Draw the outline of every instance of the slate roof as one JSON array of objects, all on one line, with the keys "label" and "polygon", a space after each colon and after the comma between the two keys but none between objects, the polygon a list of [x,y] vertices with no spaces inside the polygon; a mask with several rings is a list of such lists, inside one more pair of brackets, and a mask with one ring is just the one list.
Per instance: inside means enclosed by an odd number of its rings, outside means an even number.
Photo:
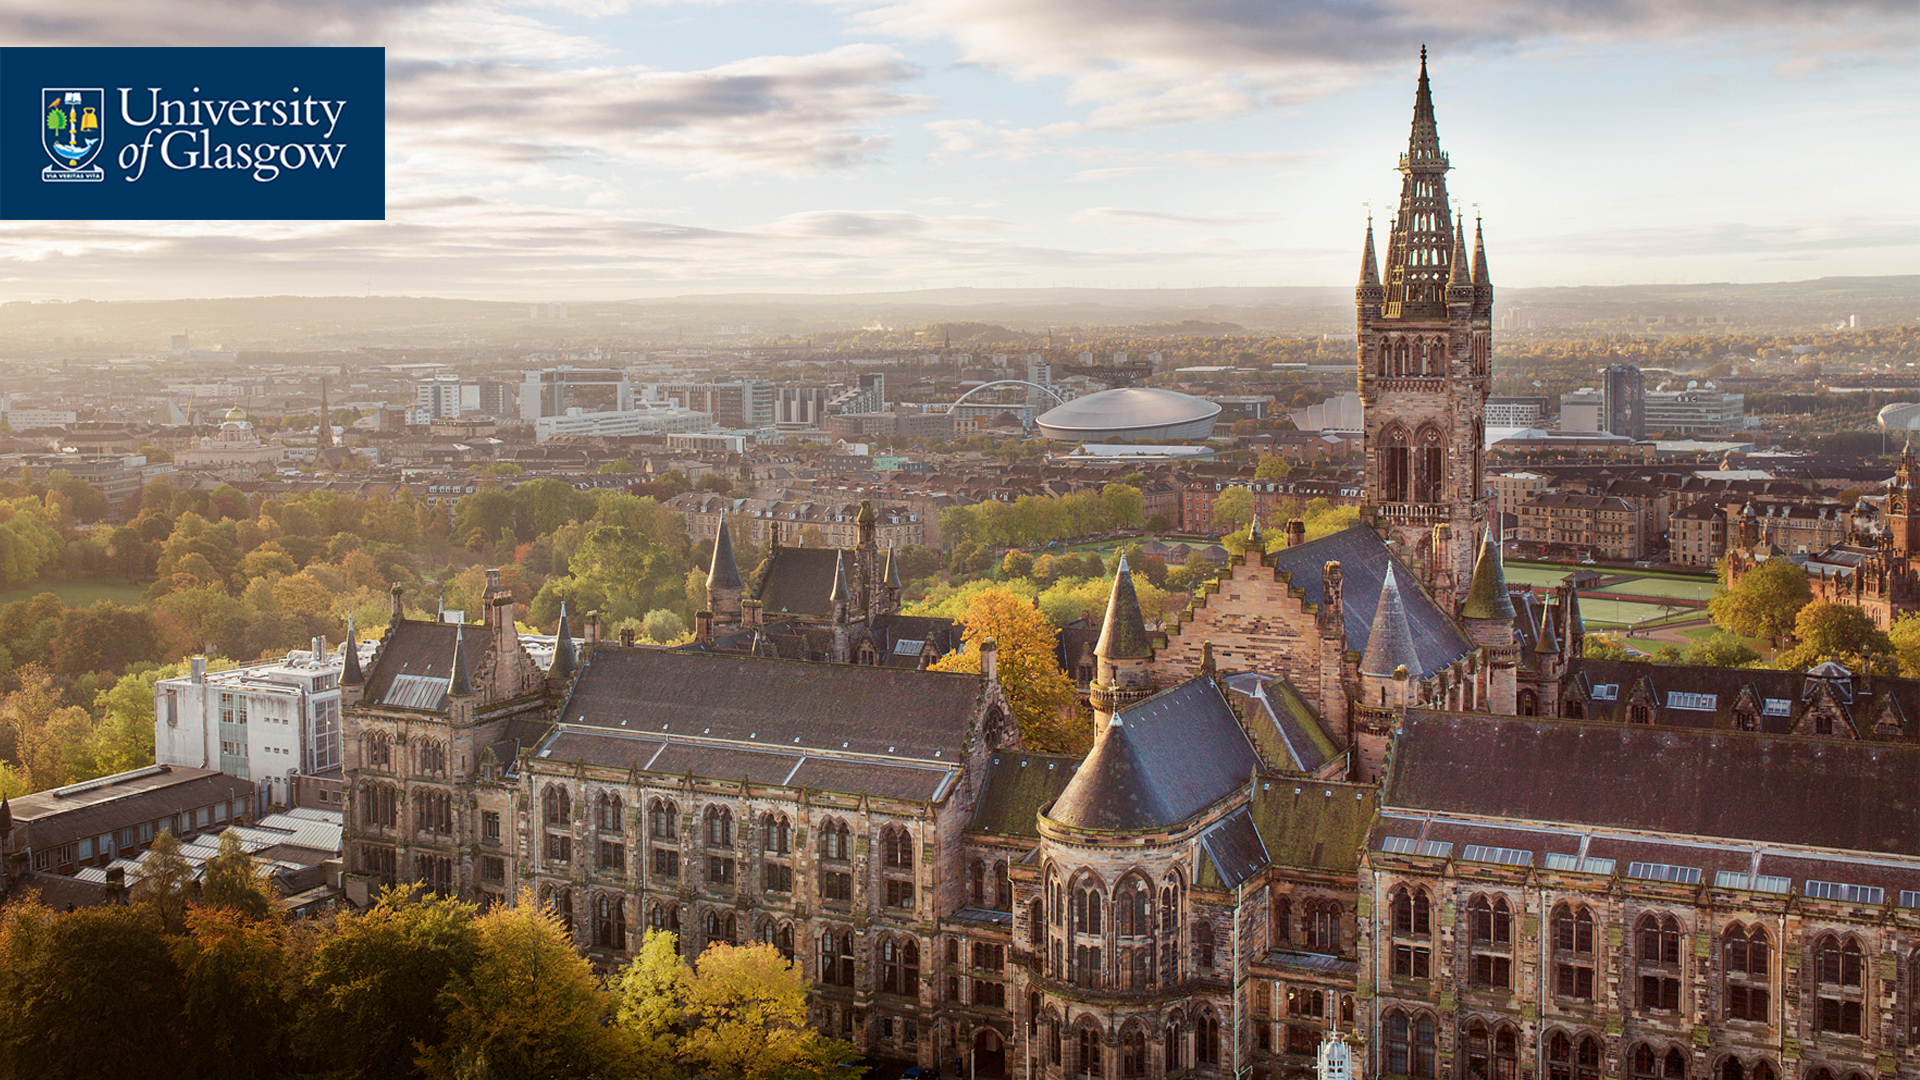
[{"label": "slate roof", "polygon": [[1843,741],[1571,721],[1450,714],[1411,710],[1397,742],[1383,798],[1384,805],[1400,811],[1467,814],[1489,818],[1631,830],[1644,833],[1920,857],[1920,747],[1894,743]]},{"label": "slate roof", "polygon": [[9,848],[16,852],[31,848],[55,848],[75,841],[234,799],[249,799],[255,790],[250,782],[213,770],[179,766],[154,766],[90,783],[28,794],[9,801],[14,826]]},{"label": "slate roof", "polygon": [[1888,708],[1901,736],[1920,737],[1920,680],[1882,677],[1862,681],[1835,666],[1836,679],[1817,679],[1812,672],[1664,664],[1641,661],[1580,660],[1575,673],[1578,690],[1585,699],[1586,719],[1626,723],[1636,687],[1642,688],[1653,704],[1652,724],[1664,726],[1734,730],[1736,708],[1751,708],[1761,733],[1781,735],[1793,732],[1807,711],[1815,683],[1831,683],[1836,707],[1859,737],[1871,737]]},{"label": "slate roof", "polygon": [[1000,752],[990,759],[987,777],[976,803],[970,829],[996,835],[1037,838],[1037,815],[1058,797],[1082,764],[1078,756]]},{"label": "slate roof", "polygon": [[832,612],[831,596],[842,549],[831,548],[798,548],[774,547],[769,557],[756,594],[768,617],[778,614],[793,613],[827,616]]},{"label": "slate roof", "polygon": [[1047,812],[1048,818],[1072,828],[1106,831],[1130,831],[1174,826],[1194,817],[1247,782],[1262,763],[1220,689],[1210,678],[1197,677],[1120,711],[1099,735],[1078,773]]},{"label": "slate roof", "polygon": [[1252,877],[1269,863],[1268,854],[1248,809],[1241,807],[1210,827],[1200,838],[1201,849],[1208,856],[1198,882],[1204,886],[1234,888]]},{"label": "slate roof", "polygon": [[816,748],[957,763],[972,724],[983,685],[981,676],[900,670],[880,667],[771,660],[744,654],[687,652],[602,645],[583,669],[558,720],[573,726],[623,729],[634,734],[707,737],[780,748]]},{"label": "slate roof", "polygon": [[1153,648],[1145,630],[1144,621],[1130,573],[1123,554],[1120,559],[1095,655],[1109,659],[1151,659]]},{"label": "slate roof", "polygon": [[[463,634],[461,625],[410,620],[402,620],[391,627],[367,673],[366,702],[381,705],[396,676],[410,675],[451,678],[456,637],[460,642],[464,664],[468,672],[477,671],[488,646],[488,636],[480,626],[465,627],[470,631]],[[421,707],[431,709],[440,708],[443,700]]]},{"label": "slate roof", "polygon": [[1378,604],[1389,563],[1399,568],[1400,592],[1420,670],[1409,670],[1414,679],[1431,674],[1472,650],[1453,619],[1429,597],[1371,529],[1358,525],[1296,546],[1277,549],[1266,557],[1278,570],[1288,572],[1292,586],[1302,589],[1304,602],[1319,605],[1325,602],[1323,571],[1325,562],[1336,559],[1342,566],[1343,613],[1349,649],[1364,651],[1370,639],[1370,620]]},{"label": "slate roof", "polygon": [[1229,690],[1247,698],[1241,705],[1256,745],[1268,767],[1302,773],[1314,772],[1341,751],[1321,725],[1312,707],[1284,675],[1268,679],[1256,672],[1243,672],[1226,677]]},{"label": "slate roof", "polygon": [[743,588],[731,542],[729,529],[722,527],[716,530],[716,538],[709,569],[709,586],[717,588]]},{"label": "slate roof", "polygon": [[1515,614],[1504,575],[1502,553],[1490,530],[1485,533],[1479,549],[1466,598],[1462,608],[1462,617],[1476,619],[1512,619]]},{"label": "slate roof", "polygon": [[1415,675],[1421,661],[1414,647],[1411,628],[1401,594],[1400,577],[1397,568],[1390,566],[1371,620],[1368,641],[1358,669],[1362,675],[1393,676],[1403,666],[1410,675]]}]

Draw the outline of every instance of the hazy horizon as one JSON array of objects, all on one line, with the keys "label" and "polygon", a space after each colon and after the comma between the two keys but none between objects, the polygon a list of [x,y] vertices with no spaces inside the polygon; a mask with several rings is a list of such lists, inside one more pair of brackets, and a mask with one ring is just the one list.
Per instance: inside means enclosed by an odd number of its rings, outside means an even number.
[{"label": "hazy horizon", "polygon": [[775,294],[803,297],[951,289],[1337,287],[1352,283],[1367,213],[1392,213],[1422,44],[1428,45],[1440,140],[1454,163],[1448,187],[1464,215],[1483,214],[1495,285],[1506,288],[1787,282],[1909,273],[1920,264],[1920,217],[1907,194],[1920,154],[1909,136],[1920,100],[1920,10],[1902,1],[1630,0],[1594,8],[1480,0],[1435,11],[1407,0],[1362,5],[1200,0],[1173,9],[1143,0],[865,0],[682,3],[617,0],[100,3],[50,19],[42,6],[4,0],[0,24],[17,45],[382,45],[388,49],[388,220],[384,222],[17,222],[0,224],[0,271],[8,299],[159,300],[272,296],[399,296],[572,303]]}]

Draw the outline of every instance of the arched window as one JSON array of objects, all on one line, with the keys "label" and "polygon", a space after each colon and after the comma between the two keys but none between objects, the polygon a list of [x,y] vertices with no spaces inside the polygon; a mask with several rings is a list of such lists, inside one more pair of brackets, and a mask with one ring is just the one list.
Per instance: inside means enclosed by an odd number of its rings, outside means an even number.
[{"label": "arched window", "polygon": [[1639,962],[1640,1004],[1646,1010],[1678,1011],[1680,1004],[1681,927],[1672,915],[1646,913],[1636,922],[1637,956]]},{"label": "arched window", "polygon": [[913,939],[897,939],[892,936],[882,937],[879,949],[881,973],[881,991],[888,993],[912,996],[917,995],[919,990],[919,946]]},{"label": "arched window", "polygon": [[1273,901],[1272,932],[1273,940],[1277,943],[1291,943],[1291,901],[1288,895],[1276,895]]},{"label": "arched window", "polygon": [[791,854],[792,828],[788,818],[783,814],[766,813],[762,815],[761,822],[763,851],[770,854],[785,855]]},{"label": "arched window", "polygon": [[1341,928],[1343,908],[1336,900],[1314,900],[1305,905],[1302,923],[1305,933],[1305,943],[1308,948],[1327,954],[1339,954],[1342,950],[1342,937]]},{"label": "arched window", "polygon": [[618,832],[624,830],[624,802],[619,795],[601,790],[596,799],[596,821],[598,830],[604,832]]},{"label": "arched window", "polygon": [[1152,935],[1153,928],[1149,920],[1149,887],[1145,879],[1136,874],[1130,874],[1116,886],[1114,894],[1114,916],[1116,934],[1125,937],[1138,937]]},{"label": "arched window", "polygon": [[571,802],[569,792],[563,787],[556,785],[548,785],[543,792],[542,798],[544,823],[555,825],[565,825],[571,822]]},{"label": "arched window", "polygon": [[571,937],[573,931],[573,907],[571,890],[563,886],[549,886],[544,900],[545,904],[559,919],[563,927]]},{"label": "arched window", "polygon": [[1590,1035],[1581,1035],[1576,1039],[1563,1031],[1555,1031],[1548,1039],[1548,1066],[1549,1080],[1599,1080],[1602,1056],[1599,1042]]},{"label": "arched window", "polygon": [[1473,896],[1468,905],[1471,956],[1470,979],[1473,985],[1500,988],[1511,987],[1511,913],[1506,897],[1480,895]]},{"label": "arched window", "polygon": [[369,767],[385,769],[391,767],[391,739],[385,731],[372,731],[366,736],[366,763]]},{"label": "arched window", "polygon": [[1726,1005],[1725,1014],[1728,1019],[1767,1023],[1770,1016],[1770,942],[1765,929],[1757,924],[1749,929],[1735,922],[1728,926],[1723,936]]},{"label": "arched window", "polygon": [[1214,939],[1212,923],[1205,920],[1195,920],[1192,933],[1196,966],[1204,970],[1211,969],[1214,965]]},{"label": "arched window", "polygon": [[1671,1048],[1663,1053],[1648,1044],[1643,1043],[1636,1046],[1628,1056],[1630,1080],[1686,1080],[1688,1071],[1686,1054],[1676,1048]]},{"label": "arched window", "polygon": [[706,834],[705,840],[708,847],[729,848],[733,847],[733,822],[730,810],[717,804],[709,804],[705,812]]},{"label": "arched window", "polygon": [[624,900],[620,897],[601,894],[595,899],[595,943],[598,947],[619,950],[626,949],[626,927],[624,911]]},{"label": "arched window", "polygon": [[1446,501],[1445,479],[1446,435],[1438,426],[1429,423],[1422,425],[1416,434],[1413,455],[1413,502],[1434,503]]},{"label": "arched window", "polygon": [[1583,905],[1575,906],[1562,903],[1553,909],[1552,924],[1554,964],[1554,991],[1557,996],[1581,1000],[1592,1000],[1594,993],[1594,921],[1590,910]]},{"label": "arched window", "polygon": [[1422,1013],[1413,1016],[1396,1008],[1387,1010],[1382,1019],[1388,1072],[1415,1077],[1434,1077],[1436,1024],[1430,1014]]},{"label": "arched window", "polygon": [[1005,860],[996,860],[993,867],[994,891],[992,906],[994,910],[1011,912],[1013,906],[1013,892],[1008,865]]},{"label": "arched window", "polygon": [[829,985],[848,987],[854,986],[855,974],[855,962],[854,941],[852,931],[836,931],[829,929],[821,936],[821,981]]},{"label": "arched window", "polygon": [[1220,1063],[1221,1055],[1219,1026],[1217,1018],[1210,1009],[1202,1009],[1195,1018],[1195,1039],[1194,1044],[1195,1064],[1216,1066]]},{"label": "arched window", "polygon": [[1380,496],[1384,502],[1409,502],[1413,484],[1413,470],[1411,436],[1405,427],[1397,423],[1388,423],[1381,431],[1377,453]]},{"label": "arched window", "polygon": [[783,958],[791,962],[794,958],[794,949],[795,935],[791,922],[776,922],[770,919],[762,923],[760,936],[762,943],[774,946]]},{"label": "arched window", "polygon": [[1083,885],[1074,891],[1074,932],[1082,934],[1099,935],[1102,931],[1102,921],[1104,901],[1101,889],[1096,885]]},{"label": "arched window", "polygon": [[1856,1036],[1862,1034],[1862,1004],[1864,976],[1863,952],[1855,938],[1826,933],[1815,944],[1815,975],[1816,981],[1815,1030]]},{"label": "arched window", "polygon": [[1393,974],[1405,977],[1426,978],[1430,975],[1431,941],[1431,921],[1430,902],[1425,890],[1402,885],[1396,887],[1390,895],[1394,941],[1393,946]]},{"label": "arched window", "polygon": [[1028,930],[1029,942],[1036,952],[1044,951],[1047,941],[1047,929],[1043,900],[1035,899],[1029,905],[1029,917]]},{"label": "arched window", "polygon": [[1164,1073],[1172,1074],[1184,1068],[1183,1035],[1180,1019],[1176,1016],[1168,1019],[1163,1034]]},{"label": "arched window", "polygon": [[984,859],[974,858],[969,865],[969,884],[971,905],[977,908],[985,908],[987,901],[987,865]]},{"label": "arched window", "polygon": [[849,861],[850,855],[850,830],[846,823],[834,818],[829,818],[821,826],[820,857],[825,860],[839,862]]},{"label": "arched window", "polygon": [[1121,1076],[1126,1080],[1139,1080],[1147,1075],[1146,1034],[1144,1029],[1136,1022],[1129,1024],[1121,1033]]},{"label": "arched window", "polygon": [[649,906],[648,917],[648,929],[662,931],[678,934],[681,930],[678,905],[655,903]]},{"label": "arched window", "polygon": [[913,866],[912,838],[907,829],[897,826],[888,826],[882,829],[881,838],[884,866],[889,869],[911,870]]},{"label": "arched window", "polygon": [[649,836],[657,840],[674,840],[677,835],[678,812],[676,806],[672,801],[660,798],[653,798],[649,804]]},{"label": "arched window", "polygon": [[1092,1026],[1084,1025],[1078,1029],[1076,1039],[1076,1074],[1085,1077],[1098,1077],[1102,1075],[1100,1032]]}]

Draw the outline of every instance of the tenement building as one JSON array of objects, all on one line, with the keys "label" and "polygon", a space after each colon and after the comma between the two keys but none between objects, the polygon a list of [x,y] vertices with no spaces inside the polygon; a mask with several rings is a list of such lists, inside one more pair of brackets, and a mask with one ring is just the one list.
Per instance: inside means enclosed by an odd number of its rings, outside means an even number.
[{"label": "tenement building", "polygon": [[[930,672],[904,653],[897,579],[864,527],[855,550],[780,549],[750,589],[719,544],[696,648],[670,651],[602,641],[591,616],[577,648],[568,621],[543,672],[518,645],[507,591],[491,588],[480,626],[394,620],[363,672],[351,647],[342,681],[351,896],[411,880],[487,903],[532,888],[601,964],[622,962],[649,932],[676,931],[688,957],[714,942],[768,941],[805,969],[816,1022],[871,1056],[1022,1080],[1267,1080],[1308,1075],[1327,1032],[1346,1034],[1365,1076],[1495,1080],[1852,1080],[1920,1075],[1920,684],[1824,665],[1802,674],[1587,660],[1577,591],[1509,589],[1481,492],[1489,282],[1485,245],[1453,223],[1424,61],[1398,214],[1383,267],[1368,235],[1357,297],[1369,481],[1361,525],[1309,542],[1298,524],[1234,557],[1177,620],[1150,634],[1122,561],[1095,640],[1066,649],[1083,673],[1095,731],[1084,757],[1030,752],[1012,723],[991,647],[977,675]],[[1872,567],[1892,567],[1906,502],[1889,497],[1894,536]],[[770,646],[774,621],[793,626],[793,648]]]}]

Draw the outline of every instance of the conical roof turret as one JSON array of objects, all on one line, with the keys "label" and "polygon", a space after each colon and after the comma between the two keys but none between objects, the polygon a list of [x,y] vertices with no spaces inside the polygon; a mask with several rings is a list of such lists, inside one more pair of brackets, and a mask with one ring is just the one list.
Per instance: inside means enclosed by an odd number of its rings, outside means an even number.
[{"label": "conical roof turret", "polygon": [[1450,256],[1449,287],[1462,287],[1471,285],[1470,269],[1464,235],[1463,226],[1456,222],[1452,252]]},{"label": "conical roof turret", "polygon": [[474,691],[464,658],[463,627],[456,630],[456,637],[452,670],[449,680],[449,695],[471,695]]},{"label": "conical roof turret", "polygon": [[1560,617],[1559,604],[1550,602],[1544,607],[1537,640],[1534,647],[1535,653],[1541,655],[1553,655],[1560,651],[1555,625]]},{"label": "conical roof turret", "polygon": [[1392,677],[1397,668],[1404,666],[1410,675],[1420,674],[1410,626],[1400,591],[1397,568],[1390,565],[1370,627],[1367,645],[1358,668],[1361,674],[1382,677]]},{"label": "conical roof turret", "polygon": [[1484,534],[1466,597],[1460,615],[1468,619],[1514,619],[1516,614],[1508,592],[1500,546],[1494,538],[1492,529],[1488,528]]},{"label": "conical roof turret", "polygon": [[356,631],[353,619],[349,617],[346,636],[343,646],[343,669],[341,680],[343,686],[362,685],[365,681],[358,654]]},{"label": "conical roof turret", "polygon": [[10,835],[12,828],[12,815],[9,799],[5,796],[0,796],[0,836]]},{"label": "conical roof turret", "polygon": [[851,589],[847,578],[844,549],[836,550],[835,577],[829,599],[832,603],[851,602]]},{"label": "conical roof turret", "polygon": [[1152,649],[1128,565],[1123,554],[1118,561],[1116,574],[1100,636],[1095,651],[1097,656],[1107,660],[1152,658]]},{"label": "conical roof turret", "polygon": [[902,589],[903,585],[899,574],[897,561],[894,549],[889,548],[887,554],[885,565],[885,585],[892,589]]},{"label": "conical roof turret", "polygon": [[1375,248],[1372,218],[1369,214],[1365,235],[1362,262],[1358,284],[1359,288],[1371,288],[1380,286],[1380,280]]},{"label": "conical roof turret", "polygon": [[708,588],[741,589],[742,585],[728,527],[723,516],[717,532],[708,574]]},{"label": "conical roof turret", "polygon": [[1480,220],[1476,217],[1476,234],[1474,244],[1473,269],[1473,283],[1477,289],[1490,287],[1490,276],[1488,271],[1483,230]]},{"label": "conical roof turret", "polygon": [[[553,657],[548,672],[549,677],[558,678],[568,678],[577,670],[577,655],[570,631],[568,609],[564,599],[561,603]],[[721,531],[723,536],[725,532],[724,526]]]}]

